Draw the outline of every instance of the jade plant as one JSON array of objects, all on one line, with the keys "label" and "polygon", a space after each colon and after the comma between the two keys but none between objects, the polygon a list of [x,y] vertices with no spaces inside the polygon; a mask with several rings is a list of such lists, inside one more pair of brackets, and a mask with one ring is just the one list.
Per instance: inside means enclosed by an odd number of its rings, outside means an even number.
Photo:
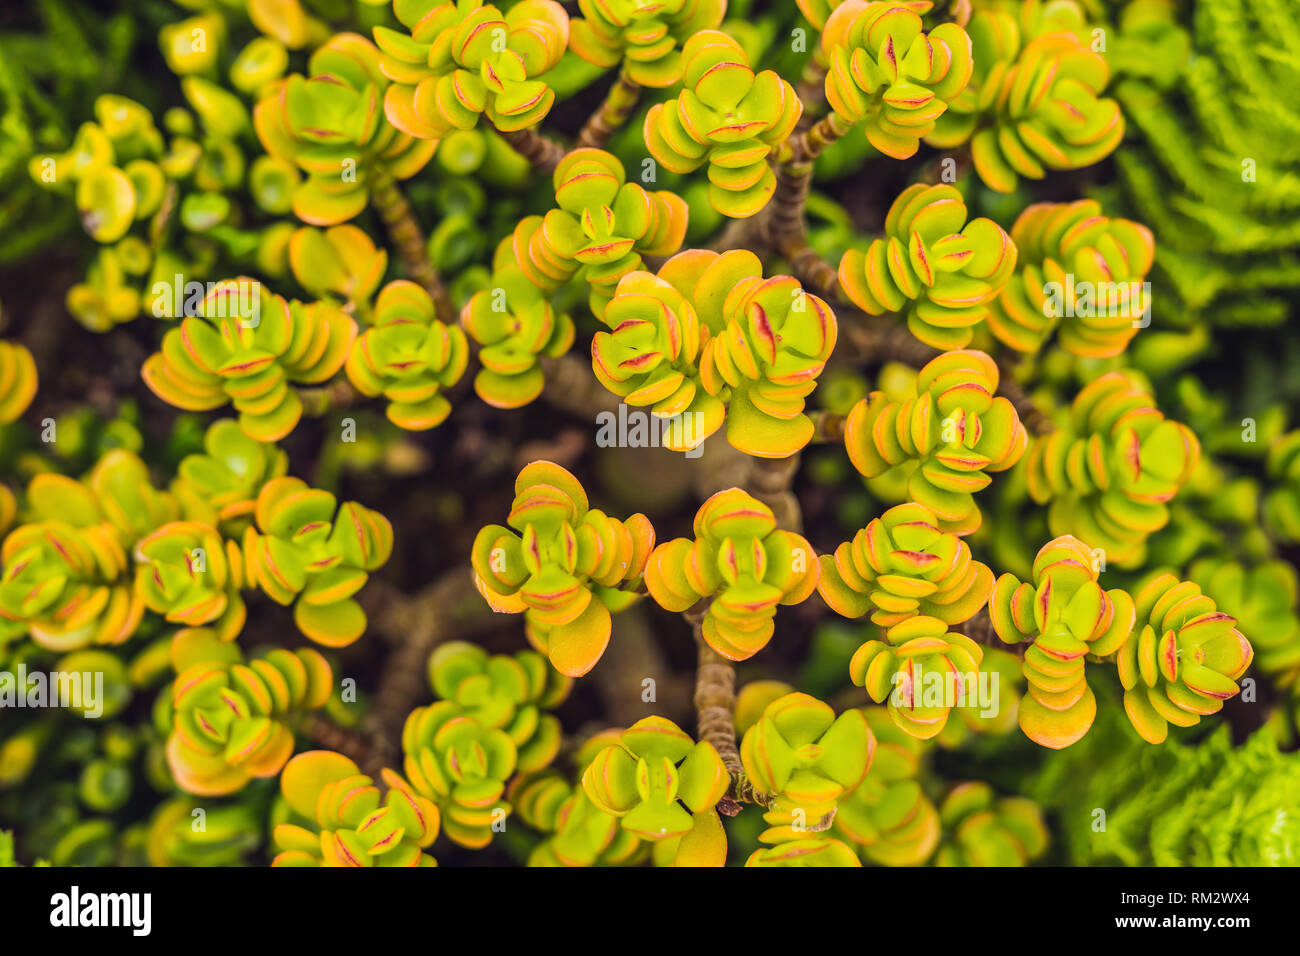
[{"label": "jade plant", "polygon": [[[1294,389],[1298,119],[1289,90],[1300,48],[1285,4],[1082,0],[500,0],[163,0],[105,15],[86,0],[44,0],[0,29],[0,864],[219,866],[1024,866],[1070,862],[1294,863],[1295,743],[1300,734],[1300,445]],[[1112,814],[1109,830],[1079,822],[1098,807]],[[64,695],[76,674],[95,676],[87,694]]]},{"label": "jade plant", "polygon": [[572,677],[583,676],[597,663],[609,642],[612,628],[611,612],[622,610],[637,598],[634,587],[642,576],[656,537],[647,517],[638,513],[623,521],[590,507],[585,489],[571,473],[550,461],[526,465],[515,480],[516,495],[508,518],[509,528],[491,524],[480,530],[474,541],[472,560],[476,583],[494,611],[525,614],[528,638],[560,672]]},{"label": "jade plant", "polygon": [[763,277],[759,258],[739,249],[720,254],[696,250],[675,255],[654,275],[635,271],[621,280],[603,318],[613,332],[597,332],[592,341],[592,365],[598,379],[631,406],[650,406],[655,415],[669,420],[665,447],[690,452],[718,429],[726,416],[728,442],[750,455],[783,459],[805,446],[813,437],[814,425],[805,412],[805,401],[835,344],[838,329],[833,311],[822,299],[807,293],[793,276]]}]

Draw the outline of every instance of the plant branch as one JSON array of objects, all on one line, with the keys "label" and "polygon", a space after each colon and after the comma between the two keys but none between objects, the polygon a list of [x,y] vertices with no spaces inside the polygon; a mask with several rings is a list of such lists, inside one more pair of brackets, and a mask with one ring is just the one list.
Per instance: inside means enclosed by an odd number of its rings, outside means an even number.
[{"label": "plant branch", "polygon": [[769,808],[773,798],[757,790],[745,774],[738,750],[734,721],[735,693],[735,665],[714,651],[703,638],[702,623],[710,602],[706,599],[685,612],[683,616],[691,624],[697,647],[698,657],[694,703],[697,714],[697,738],[710,743],[718,753],[732,778],[727,793],[717,805],[717,811],[726,816],[736,816],[745,802]]},{"label": "plant branch", "polygon": [[369,741],[360,733],[340,726],[320,714],[312,714],[307,717],[300,729],[314,742],[327,749],[347,756],[360,766],[365,766],[370,762],[372,749]]},{"label": "plant branch", "polygon": [[576,141],[575,148],[603,148],[616,130],[623,126],[638,104],[642,90],[641,86],[630,78],[622,69],[603,102],[586,122]]},{"label": "plant branch", "polygon": [[308,417],[320,417],[332,411],[353,406],[361,398],[352,385],[345,379],[339,379],[325,386],[297,389],[298,394],[303,406],[303,414]]},{"label": "plant branch", "polygon": [[427,252],[425,237],[411,207],[392,176],[385,172],[374,177],[370,194],[372,204],[378,213],[412,280],[424,287],[433,300],[437,316],[444,323],[450,324],[456,321],[456,313],[443,283]]},{"label": "plant branch", "polygon": [[1007,644],[997,636],[986,606],[969,620],[953,627],[953,630],[963,634],[977,644],[999,649],[1023,658],[1031,643]]},{"label": "plant branch", "polygon": [[506,142],[538,171],[548,175],[552,173],[567,151],[561,144],[535,129],[527,129],[499,132]]},{"label": "plant branch", "polygon": [[798,533],[802,531],[802,514],[799,501],[791,489],[800,464],[800,454],[796,454],[785,458],[754,458],[748,482],[750,494],[772,509],[779,527]]},{"label": "plant branch", "polygon": [[810,442],[812,444],[834,444],[843,441],[847,419],[847,415],[822,410],[815,412],[810,416],[814,426],[814,434]]}]

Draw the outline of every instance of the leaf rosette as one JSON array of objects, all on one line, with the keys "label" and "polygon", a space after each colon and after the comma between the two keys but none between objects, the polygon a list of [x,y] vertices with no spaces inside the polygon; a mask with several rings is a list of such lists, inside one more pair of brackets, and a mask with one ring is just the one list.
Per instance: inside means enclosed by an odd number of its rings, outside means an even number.
[{"label": "leaf rosette", "polygon": [[1194,583],[1182,581],[1170,573],[1155,574],[1134,598],[1139,629],[1118,656],[1119,675],[1125,690],[1124,707],[1134,728],[1147,741],[1156,745],[1166,739],[1169,724],[1179,727],[1192,727],[1205,716],[1220,712],[1224,702],[1241,691],[1237,681],[1249,667],[1255,653],[1248,639],[1237,628],[1237,619],[1219,610],[1214,601]]},{"label": "leaf rosette", "polygon": [[884,237],[873,240],[864,253],[853,248],[844,253],[839,266],[841,289],[856,304],[871,315],[906,311],[908,328],[920,340],[938,349],[960,349],[969,344],[979,324],[990,317],[992,304],[1012,277],[1017,261],[1017,245],[998,224],[987,218],[968,219],[967,207],[959,191],[951,185],[928,185],[917,183],[904,190],[893,203],[885,220]]},{"label": "leaf rosette", "polygon": [[373,30],[382,55],[378,65],[391,83],[384,95],[384,108],[390,122],[405,133],[424,140],[436,140],[452,129],[472,130],[481,114],[504,133],[538,125],[547,115],[557,97],[543,76],[561,61],[569,41],[569,18],[563,7],[553,0],[520,0],[503,13],[494,5],[468,0],[453,3],[436,0],[394,0],[394,11],[406,34],[380,25]]},{"label": "leaf rosette", "polygon": [[934,514],[922,506],[911,502],[891,508],[835,550],[834,555],[822,555],[818,591],[834,611],[848,618],[860,618],[870,613],[871,622],[887,629],[917,615],[933,616],[952,626],[968,620],[983,607],[993,586],[993,574],[986,564],[973,560],[969,546],[958,536],[941,530]]},{"label": "leaf rosette", "polygon": [[1055,331],[1060,345],[1072,354],[1087,358],[1111,358],[1124,352],[1140,327],[1143,314],[1150,305],[1141,287],[1154,261],[1155,243],[1151,230],[1137,222],[1101,215],[1101,205],[1092,199],[1069,203],[1040,203],[1029,206],[1017,219],[1010,234],[1019,255],[1017,271],[993,303],[988,319],[991,332],[1003,343],[1023,353],[1038,352]]},{"label": "leaf rosette", "polygon": [[154,393],[170,404],[189,411],[207,411],[232,403],[239,413],[239,425],[250,438],[271,443],[289,435],[302,416],[303,403],[293,385],[322,383],[342,369],[357,332],[356,323],[335,304],[290,302],[270,292],[258,281],[240,278],[213,284],[193,315],[187,316],[165,334],[161,350],[148,357],[141,372],[145,382]]},{"label": "leaf rosette", "polygon": [[986,354],[972,349],[947,352],[924,365],[913,387],[915,396],[899,402],[883,391],[874,391],[855,405],[846,422],[845,445],[855,468],[867,478],[875,478],[902,464],[910,467],[905,490],[910,499],[933,512],[942,529],[964,536],[980,526],[982,518],[973,495],[992,482],[987,472],[1005,471],[1021,459],[1030,440],[1012,403],[996,394],[1000,377],[996,363]]},{"label": "leaf rosette", "polygon": [[272,834],[278,852],[271,866],[288,867],[437,866],[435,859],[425,851],[439,834],[440,814],[433,802],[413,792],[410,786],[391,770],[383,769],[384,792],[347,757],[328,751],[311,751],[295,756],[285,767],[280,780],[282,796],[299,821],[276,824]]},{"label": "leaf rosette", "polygon": [[516,478],[514,500],[507,527],[493,524],[481,529],[474,543],[471,560],[480,592],[496,612],[525,613],[527,637],[561,674],[571,677],[583,676],[599,661],[611,637],[611,612],[621,610],[636,598],[630,591],[640,579],[654,544],[654,530],[644,515],[636,514],[622,522],[590,507],[585,490],[572,474],[552,462],[538,461],[527,465]]},{"label": "leaf rosette", "polygon": [[364,396],[384,396],[388,401],[386,413],[390,421],[407,430],[426,430],[440,425],[451,412],[451,405],[444,393],[461,379],[469,363],[469,347],[464,331],[457,325],[447,325],[437,319],[433,299],[425,289],[409,280],[397,280],[384,286],[376,299],[372,324],[352,342],[346,365],[348,378]]},{"label": "leaf rosette", "polygon": [[915,154],[923,137],[934,131],[936,120],[947,110],[948,104],[964,91],[974,71],[972,40],[957,23],[942,23],[926,33],[920,13],[913,4],[846,0],[831,11],[822,31],[821,46],[828,65],[825,87],[828,102],[836,114],[851,125],[865,120],[866,138],[878,151],[896,159],[907,159]]},{"label": "leaf rosette", "polygon": [[1019,725],[1027,737],[1046,748],[1061,749],[1075,743],[1090,730],[1097,711],[1096,698],[1085,678],[1086,657],[1111,657],[1129,642],[1135,622],[1134,599],[1122,589],[1103,590],[1098,583],[1098,555],[1075,537],[1063,536],[1045,544],[1035,557],[1032,584],[1020,581],[1012,574],[1003,574],[995,584],[989,602],[989,614],[996,632],[1007,644],[1029,643],[1021,670],[1028,683],[1028,693],[1019,706]]},{"label": "leaf rosette", "polygon": [[697,511],[694,521],[695,539],[678,538],[658,546],[644,569],[646,585],[653,599],[667,610],[681,613],[705,598],[712,598],[702,622],[702,636],[722,656],[734,661],[746,660],[765,647],[772,637],[777,606],[802,603],[815,589],[821,567],[811,546],[802,536],[778,528],[772,509],[737,487],[713,494]]},{"label": "leaf rosette", "polygon": [[550,293],[581,272],[590,287],[590,307],[599,318],[622,277],[642,267],[642,256],[668,256],[680,249],[690,216],[686,201],[671,191],[650,192],[627,180],[623,164],[609,152],[586,148],[570,151],[555,169],[553,180],[558,207],[542,216],[527,216],[517,224],[511,240],[514,259],[532,284]]},{"label": "leaf rosette", "polygon": [[672,86],[682,78],[682,47],[695,33],[718,28],[726,9],[726,0],[577,0],[582,16],[570,23],[570,48],[582,59],[601,67],[611,67],[622,63],[625,76],[638,85],[657,88]]},{"label": "leaf rosette", "polygon": [[742,47],[726,33],[706,29],[691,36],[682,52],[684,90],[674,100],[652,106],[645,119],[644,132],[647,147],[656,161],[672,172],[686,175],[707,164],[710,202],[717,211],[732,218],[748,218],[761,210],[776,191],[776,178],[767,160],[791,135],[802,113],[802,104],[790,84],[770,69],[755,74]]}]

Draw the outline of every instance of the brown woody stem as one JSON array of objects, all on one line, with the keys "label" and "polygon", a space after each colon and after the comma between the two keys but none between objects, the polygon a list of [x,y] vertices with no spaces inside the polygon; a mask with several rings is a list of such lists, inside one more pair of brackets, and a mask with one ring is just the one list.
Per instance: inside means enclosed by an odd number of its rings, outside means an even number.
[{"label": "brown woody stem", "polygon": [[370,194],[372,204],[383,222],[411,279],[423,287],[432,297],[438,319],[449,324],[455,321],[456,315],[446,289],[427,252],[425,237],[411,207],[392,176],[385,172],[374,177]]},{"label": "brown woody stem", "polygon": [[796,276],[832,300],[838,284],[835,270],[808,246],[805,208],[812,181],[814,160],[830,145],[848,132],[852,127],[833,112],[810,127],[794,134],[781,148],[775,170],[776,188],[768,207],[762,211],[762,227],[768,245],[790,261]]},{"label": "brown woody stem", "polygon": [[325,717],[318,714],[312,714],[306,718],[302,726],[303,732],[314,742],[327,749],[347,756],[360,766],[370,764],[371,750],[370,742],[360,733],[337,725]]},{"label": "brown woody stem", "polygon": [[726,794],[716,806],[720,814],[733,817],[741,811],[743,802],[769,807],[773,799],[756,789],[745,774],[738,750],[734,721],[735,693],[735,665],[714,651],[703,638],[702,623],[710,602],[702,601],[683,614],[691,625],[698,650],[698,661],[694,702],[697,714],[697,736],[699,740],[710,743],[718,753],[731,778],[731,784]]},{"label": "brown woody stem", "polygon": [[507,143],[537,170],[548,175],[553,172],[567,151],[561,144],[532,128],[522,130],[502,131],[501,135]]},{"label": "brown woody stem", "polygon": [[350,407],[357,402],[359,395],[346,379],[341,379],[324,386],[298,389],[298,393],[303,405],[303,414],[308,417],[320,417],[334,410]]},{"label": "brown woody stem", "polygon": [[749,481],[749,492],[772,509],[779,527],[798,533],[802,531],[802,516],[800,504],[791,489],[800,461],[800,454],[784,458],[754,458]]},{"label": "brown woody stem", "polygon": [[624,125],[639,101],[642,87],[627,76],[626,71],[621,71],[602,104],[589,118],[577,138],[575,148],[603,148],[608,142],[613,133]]},{"label": "brown woody stem", "polygon": [[847,415],[826,411],[817,411],[810,416],[814,425],[814,434],[810,443],[827,444],[834,444],[843,441],[847,419]]}]

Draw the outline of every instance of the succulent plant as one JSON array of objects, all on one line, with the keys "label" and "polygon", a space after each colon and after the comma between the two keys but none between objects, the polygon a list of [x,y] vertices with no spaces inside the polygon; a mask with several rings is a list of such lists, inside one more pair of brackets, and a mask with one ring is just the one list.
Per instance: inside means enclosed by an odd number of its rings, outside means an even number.
[{"label": "succulent plant", "polygon": [[831,608],[845,617],[858,618],[870,614],[872,623],[888,629],[918,615],[937,618],[950,625],[966,622],[984,606],[994,583],[989,567],[972,559],[970,547],[956,535],[941,530],[934,514],[919,504],[909,503],[891,508],[835,550],[834,555],[822,555],[818,591]]},{"label": "succulent plant", "polygon": [[322,383],[341,369],[358,331],[353,320],[330,302],[287,302],[253,279],[235,279],[213,285],[194,315],[185,317],[164,336],[162,348],[147,359],[141,372],[145,382],[162,400],[186,410],[205,411],[233,403],[239,413],[239,425],[248,436],[260,441],[277,441],[293,430],[302,415],[303,404],[293,385]]},{"label": "succulent plant", "polygon": [[476,645],[461,640],[440,645],[429,659],[429,674],[434,691],[439,698],[457,703],[466,713],[490,729],[504,729],[517,749],[517,766],[521,774],[531,773],[549,765],[559,751],[561,742],[561,728],[557,717],[541,711],[557,707],[568,694],[572,681],[555,671],[543,656],[529,650],[511,655],[490,655]]},{"label": "succulent plant", "polygon": [[777,605],[797,605],[813,593],[821,569],[811,545],[802,536],[779,528],[771,509],[738,487],[715,493],[698,509],[694,521],[695,539],[678,538],[655,547],[645,568],[645,584],[654,600],[669,611],[684,611],[707,597],[712,599],[702,620],[702,636],[717,653],[730,660],[745,660],[761,650],[772,638]]},{"label": "succulent plant", "polygon": [[38,645],[54,650],[71,650],[94,644],[121,644],[135,632],[145,608],[134,592],[129,579],[127,555],[111,527],[101,523],[82,529],[60,521],[42,521],[20,525],[8,534],[0,548],[0,619],[20,625]]},{"label": "succulent plant", "polygon": [[949,631],[948,624],[937,618],[917,614],[881,633],[883,637],[862,643],[850,661],[849,672],[853,683],[866,689],[868,696],[877,703],[888,703],[889,714],[898,725],[917,737],[928,739],[942,732],[953,707],[973,707],[978,699],[977,689],[983,652],[980,646],[963,634]]},{"label": "succulent plant", "polygon": [[683,91],[675,100],[653,106],[646,115],[644,130],[646,144],[655,160],[673,173],[688,173],[708,164],[709,200],[720,213],[733,218],[749,218],[763,208],[776,190],[776,178],[766,160],[788,138],[802,114],[802,104],[791,86],[774,71],[753,72],[743,48],[726,33],[706,29],[691,36],[682,50]]},{"label": "succulent plant", "polygon": [[[180,0],[180,15],[147,3],[145,35],[88,0],[38,0],[39,12],[0,29],[0,615],[0,865],[425,866],[440,862],[556,866],[1014,866],[1051,863],[1294,863],[1300,715],[1300,431],[1287,432],[1298,264],[1293,18],[1274,0],[804,0],[782,4],[735,0]],[[805,605],[814,589],[843,622]],[[1105,827],[1075,825],[1104,806]]]},{"label": "succulent plant", "polygon": [[22,345],[0,340],[0,397],[0,425],[7,424],[17,419],[27,408],[36,394],[38,378],[35,363],[30,352]]},{"label": "succulent plant", "polygon": [[1010,279],[1017,262],[1017,244],[993,221],[984,217],[967,221],[967,208],[958,190],[952,186],[915,184],[904,190],[891,206],[885,224],[885,237],[874,240],[864,253],[853,248],[844,253],[839,269],[840,286],[853,302],[872,315],[907,310],[908,329],[923,342],[944,350],[968,346],[979,323],[990,316],[991,306]]},{"label": "succulent plant", "polygon": [[1001,193],[1014,190],[1020,178],[1041,179],[1051,170],[1075,169],[1096,163],[1114,151],[1124,135],[1125,123],[1117,101],[1102,96],[1111,76],[1107,58],[1087,47],[1075,33],[1057,30],[1036,35],[1021,30],[1011,13],[999,9],[977,10],[966,28],[972,41],[975,67],[968,87],[952,100],[925,140],[942,150],[969,142],[974,166],[982,182]]},{"label": "succulent plant", "polygon": [[990,616],[998,636],[1007,643],[1031,643],[1024,656],[1023,673],[1028,682],[1028,695],[1019,706],[1019,724],[1026,736],[1045,747],[1059,749],[1071,745],[1089,731],[1096,713],[1096,699],[1085,678],[1085,657],[1108,657],[1122,651],[1133,630],[1135,619],[1134,599],[1122,589],[1103,590],[1098,583],[1098,556],[1078,539],[1065,535],[1041,547],[1034,561],[1033,583],[1020,582],[1013,574],[1003,574],[995,584],[989,602]]},{"label": "succulent plant", "polygon": [[877,744],[868,773],[861,783],[839,799],[832,832],[845,839],[870,861],[887,866],[915,866],[923,863],[932,855],[940,840],[941,828],[939,814],[917,779],[921,772],[925,743],[896,725],[884,708],[868,707],[862,710],[869,729]]},{"label": "succulent plant", "polygon": [[935,122],[947,109],[949,104],[966,89],[975,67],[971,39],[957,23],[943,23],[926,32],[916,4],[846,0],[833,8],[822,30],[821,47],[829,66],[825,87],[827,99],[835,114],[851,126],[865,120],[866,138],[876,150],[896,159],[908,159],[916,153],[921,140],[935,129]]},{"label": "succulent plant", "polygon": [[547,115],[556,98],[543,75],[559,63],[569,43],[569,18],[563,7],[553,0],[523,0],[510,6],[504,15],[496,6],[470,0],[395,0],[394,12],[408,32],[404,33],[381,26],[374,27],[375,41],[383,52],[378,65],[392,84],[384,93],[384,112],[395,127],[423,140],[435,140],[452,129],[472,129],[482,113],[500,131],[517,131],[536,125]]},{"label": "succulent plant", "polygon": [[283,605],[294,604],[294,622],[310,639],[328,647],[341,647],[353,643],[364,632],[367,616],[353,597],[365,584],[369,573],[385,565],[392,551],[393,529],[386,517],[352,500],[339,505],[333,493],[308,487],[300,478],[281,477],[264,484],[258,496],[254,513],[256,527],[245,530],[242,546],[247,577],[276,602]]},{"label": "succulent plant", "polygon": [[1060,345],[1076,356],[1105,359],[1122,353],[1144,322],[1143,314],[1150,306],[1149,296],[1142,288],[1155,256],[1154,238],[1149,228],[1127,219],[1105,217],[1095,200],[1081,200],[1071,203],[1041,203],[1030,206],[1017,219],[1010,234],[1018,253],[1017,273],[994,300],[988,317],[990,330],[1003,343],[1021,352],[1038,352],[1055,330]]},{"label": "succulent plant", "polygon": [[373,324],[353,340],[346,364],[348,378],[362,394],[388,398],[387,416],[394,424],[409,430],[424,430],[438,426],[450,414],[451,404],[443,393],[459,381],[469,362],[469,347],[464,331],[457,325],[447,325],[437,320],[435,305],[429,293],[414,282],[399,279],[383,287],[374,305]]},{"label": "succulent plant", "polygon": [[380,68],[380,51],[361,35],[341,32],[313,52],[308,64],[309,75],[291,74],[258,103],[253,114],[257,135],[268,154],[297,165],[306,177],[294,191],[292,206],[296,216],[311,225],[330,226],[351,220],[367,205],[375,191],[417,174],[431,159],[437,143],[416,137],[391,124],[383,109],[389,84]]},{"label": "succulent plant", "polygon": [[1022,797],[995,798],[992,787],[982,782],[966,782],[953,787],[941,804],[939,814],[947,835],[936,858],[936,866],[1025,866],[1046,851],[1049,839],[1040,808],[1032,800]]},{"label": "succulent plant", "polygon": [[722,866],[726,855],[726,838],[714,807],[728,789],[729,776],[716,750],[708,742],[696,742],[672,722],[660,717],[647,717],[621,733],[617,743],[601,749],[583,775],[583,791],[597,808],[619,819],[622,829],[643,839],[655,841],[681,837],[675,858],[675,865]]},{"label": "succulent plant", "polygon": [[1236,629],[1237,619],[1219,610],[1212,599],[1202,593],[1200,587],[1167,573],[1153,576],[1136,594],[1137,631],[1121,650],[1118,660],[1120,678],[1125,688],[1124,705],[1133,727],[1151,744],[1165,741],[1170,723],[1180,727],[1194,726],[1205,716],[1221,711],[1223,703],[1241,690],[1237,682],[1251,664],[1254,650],[1245,636]]},{"label": "succulent plant", "polygon": [[580,677],[598,662],[611,638],[611,611],[622,610],[633,598],[630,592],[642,575],[654,543],[654,530],[644,515],[636,514],[622,522],[590,507],[584,488],[570,472],[551,462],[537,460],[521,470],[515,484],[516,494],[508,521],[510,528],[492,524],[480,530],[473,545],[472,562],[480,592],[496,612],[525,613],[528,638],[562,675]]},{"label": "succulent plant", "polygon": [[985,353],[973,350],[947,352],[924,365],[915,383],[915,396],[899,403],[880,390],[855,405],[846,422],[845,443],[850,459],[861,474],[872,479],[901,464],[911,469],[906,482],[907,496],[936,515],[941,529],[964,535],[980,527],[981,513],[972,496],[992,481],[986,473],[1005,470],[1019,461],[1029,443],[1028,434],[1011,402],[996,394],[1000,376],[995,362]]},{"label": "succulent plant", "polygon": [[307,648],[292,652],[278,647],[245,663],[238,648],[205,628],[179,631],[173,643],[172,658],[177,675],[170,693],[174,716],[166,750],[169,767],[178,785],[187,792],[205,796],[231,794],[246,785],[250,779],[278,775],[294,751],[294,737],[289,721],[295,715],[323,707],[333,683],[331,667],[317,651]]},{"label": "succulent plant", "polygon": [[681,81],[683,68],[681,47],[696,33],[718,28],[726,8],[726,0],[578,0],[583,17],[571,21],[569,41],[572,51],[585,60],[598,66],[611,67],[622,63],[625,75],[636,84],[652,87],[667,87]]},{"label": "succulent plant", "polygon": [[176,477],[170,489],[188,520],[240,532],[251,521],[258,492],[266,482],[284,476],[288,469],[288,456],[274,445],[258,441],[246,435],[234,420],[222,419],[213,423],[204,434],[203,452],[186,456],[179,464]]},{"label": "succulent plant", "polygon": [[135,548],[135,593],[149,610],[161,614],[170,622],[193,628],[210,625],[221,640],[232,640],[243,629],[247,609],[239,592],[247,584],[244,578],[244,557],[236,543],[224,541],[214,527],[196,522],[168,522],[140,541]]},{"label": "succulent plant", "polygon": [[664,445],[677,451],[695,448],[721,426],[725,404],[728,441],[749,455],[784,458],[800,450],[813,437],[814,425],[804,412],[806,396],[816,388],[816,380],[835,345],[838,324],[825,301],[805,292],[797,280],[786,275],[763,279],[762,264],[751,252],[738,250],[720,254],[693,249],[673,257],[654,275],[635,271],[621,281],[604,317],[612,332],[597,332],[592,345],[593,367],[598,379],[630,405],[649,405],[655,415],[669,419]]},{"label": "succulent plant", "polygon": [[499,408],[519,408],[536,399],[544,387],[544,376],[538,359],[543,356],[555,358],[569,352],[575,337],[575,327],[568,315],[557,312],[544,292],[532,284],[517,265],[510,263],[494,272],[489,288],[475,293],[461,312],[461,322],[469,336],[479,347],[477,355],[483,366],[475,375],[474,390],[485,402]]},{"label": "succulent plant", "polygon": [[371,297],[379,286],[388,265],[388,251],[377,247],[366,233],[355,225],[345,224],[321,230],[306,226],[294,230],[288,242],[288,262],[294,278],[309,292],[322,298],[331,294],[345,302],[354,304],[362,315],[368,314]]},{"label": "succulent plant", "polygon": [[[556,772],[516,777],[509,794],[520,815],[529,825],[549,835],[529,855],[528,866],[576,867],[629,865],[644,855],[645,842],[620,826],[618,818],[597,807],[586,794],[581,785],[571,786]],[[654,845],[668,844],[674,841],[664,840]]]},{"label": "succulent plant", "polygon": [[642,266],[642,256],[670,255],[678,250],[684,237],[688,218],[688,206],[678,195],[667,191],[650,192],[627,180],[623,164],[611,154],[597,149],[575,149],[564,157],[555,170],[553,179],[558,208],[542,216],[526,216],[513,231],[512,250],[516,261],[532,284],[551,292],[581,272],[590,286],[590,306],[599,318],[622,277]]},{"label": "succulent plant", "polygon": [[[869,771],[876,743],[860,710],[848,710],[837,717],[829,706],[804,693],[791,693],[769,703],[758,723],[746,731],[739,750],[746,774],[756,787],[774,798],[763,817],[769,827],[758,839],[766,844],[806,843],[828,838],[805,835],[824,831],[833,819],[838,798],[857,787]],[[750,859],[770,864],[774,858],[761,848]],[[843,854],[854,855],[845,847]]]},{"label": "succulent plant", "polygon": [[1131,376],[1117,370],[1095,378],[1079,392],[1070,408],[1070,424],[1032,441],[1024,462],[1028,492],[1038,504],[1050,503],[1049,522],[1053,534],[1075,536],[1104,551],[1107,561],[1126,566],[1141,560],[1146,537],[1168,523],[1168,503],[1189,478],[1200,456],[1200,444],[1187,426],[1168,419],[1157,409],[1150,393]]},{"label": "succulent plant", "polygon": [[436,860],[424,851],[437,838],[440,822],[439,809],[428,799],[417,794],[396,774],[386,768],[382,774],[384,792],[348,758],[335,752],[317,750],[298,754],[285,766],[279,782],[283,798],[301,823],[280,823],[272,831],[277,851],[272,866],[364,867],[369,866],[436,866]]},{"label": "succulent plant", "polygon": [[517,748],[504,729],[489,727],[452,701],[441,701],[415,710],[407,718],[402,734],[405,774],[416,794],[438,805],[447,837],[465,847],[480,848],[487,845],[511,811],[511,806],[503,799],[506,783],[517,768]]},{"label": "succulent plant", "polygon": [[1188,579],[1202,588],[1203,592],[1237,619],[1242,632],[1250,635],[1250,641],[1256,652],[1255,662],[1265,674],[1289,674],[1300,668],[1300,620],[1296,614],[1297,602],[1300,598],[1300,580],[1293,565],[1280,560],[1270,560],[1249,568],[1235,562],[1204,558],[1192,564],[1187,573]]}]

